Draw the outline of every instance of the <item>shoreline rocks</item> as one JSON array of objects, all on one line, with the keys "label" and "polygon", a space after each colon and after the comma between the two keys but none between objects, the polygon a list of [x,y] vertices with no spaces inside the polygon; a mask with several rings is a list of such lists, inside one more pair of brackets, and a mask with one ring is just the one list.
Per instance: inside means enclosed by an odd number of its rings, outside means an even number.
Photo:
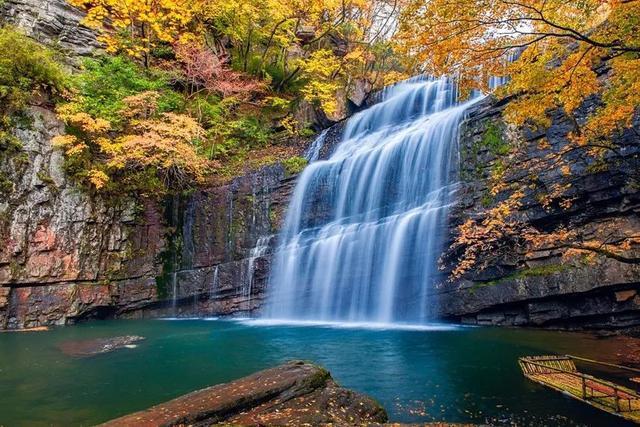
[{"label": "shoreline rocks", "polygon": [[104,423],[103,427],[118,427],[131,426],[142,427],[191,425],[195,426],[206,425],[329,425],[356,426],[385,423],[388,419],[385,410],[373,399],[365,395],[340,387],[331,377],[330,373],[317,365],[301,361],[292,361],[276,367],[264,370],[238,380],[198,390],[142,411],[127,415]]}]

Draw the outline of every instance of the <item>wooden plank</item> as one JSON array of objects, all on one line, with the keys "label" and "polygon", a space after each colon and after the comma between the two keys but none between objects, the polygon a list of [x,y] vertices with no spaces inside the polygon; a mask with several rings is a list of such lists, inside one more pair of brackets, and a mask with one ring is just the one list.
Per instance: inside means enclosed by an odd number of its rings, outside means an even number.
[{"label": "wooden plank", "polygon": [[519,358],[519,363],[526,378],[547,387],[565,393],[574,398],[602,410],[640,424],[640,396],[634,391],[609,381],[604,380],[579,372],[570,357],[544,356]]}]

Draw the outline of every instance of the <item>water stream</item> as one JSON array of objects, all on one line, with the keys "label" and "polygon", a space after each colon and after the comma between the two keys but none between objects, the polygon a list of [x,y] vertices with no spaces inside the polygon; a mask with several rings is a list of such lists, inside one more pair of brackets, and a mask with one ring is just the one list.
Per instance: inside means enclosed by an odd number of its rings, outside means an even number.
[{"label": "water stream", "polygon": [[267,235],[259,238],[255,246],[251,250],[249,256],[246,260],[246,266],[243,271],[243,276],[244,286],[243,293],[246,300],[246,310],[251,312],[252,308],[251,302],[255,277],[255,263],[257,259],[265,255],[269,247],[269,242],[273,236]]},{"label": "water stream", "polygon": [[[479,98],[459,104],[455,83],[449,78],[433,79],[417,77],[385,89],[379,103],[353,116],[347,123],[340,143],[329,158],[311,163],[299,177],[275,254],[269,283],[270,295],[265,317],[281,319],[390,323],[395,322],[423,323],[429,319],[429,284],[437,275],[437,260],[442,248],[442,232],[446,227],[447,215],[456,187],[456,169],[458,130],[467,108]],[[309,150],[308,158],[315,161],[325,136],[324,132]]]}]

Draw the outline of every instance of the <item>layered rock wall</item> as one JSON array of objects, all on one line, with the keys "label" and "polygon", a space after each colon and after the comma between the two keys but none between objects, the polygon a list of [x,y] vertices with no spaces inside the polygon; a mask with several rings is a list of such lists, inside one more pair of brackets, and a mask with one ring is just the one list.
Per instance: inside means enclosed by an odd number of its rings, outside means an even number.
[{"label": "layered rock wall", "polygon": [[[261,303],[271,238],[280,220],[292,179],[281,165],[275,165],[236,179],[228,185],[201,190],[191,195],[167,200],[137,200],[125,195],[116,199],[102,197],[69,181],[65,174],[63,154],[51,146],[51,139],[65,130],[45,100],[39,100],[41,105],[31,107],[28,120],[14,131],[22,146],[18,151],[0,151],[0,328],[23,328],[70,323],[90,317],[178,315],[187,313],[222,314],[251,311]],[[93,55],[99,47],[93,32],[79,24],[82,14],[62,0],[7,0],[0,5],[0,22],[14,25],[35,39],[62,49],[73,66],[81,56]]]},{"label": "layered rock wall", "polygon": [[173,199],[166,208],[167,224],[170,231],[168,238],[168,248],[162,255],[164,269],[158,280],[160,292],[172,300],[167,310],[176,315],[194,314],[207,315],[250,313],[260,307],[264,299],[271,252],[276,242],[276,232],[284,216],[287,203],[294,184],[295,176],[288,176],[283,165],[275,164],[238,178],[226,185],[199,191],[189,197]]},{"label": "layered rock wall", "polygon": [[79,24],[83,16],[81,12],[71,6],[64,0],[6,0],[0,4],[0,22],[10,24],[17,27],[40,42],[57,47],[66,52],[66,57],[73,60],[79,56],[88,56],[95,52],[100,46],[93,31]]},{"label": "layered rock wall", "polygon": [[66,179],[62,153],[51,146],[50,139],[63,131],[63,125],[48,108],[32,107],[30,123],[15,131],[22,144],[21,152],[3,156],[0,162],[0,172],[12,184],[3,190],[0,208],[0,328],[21,328],[70,323],[89,317],[198,314],[229,314],[254,310],[262,301],[273,234],[281,220],[293,182],[281,165],[273,165],[233,180],[229,185],[201,190],[191,195],[162,201],[134,200],[130,198],[104,199]]},{"label": "layered rock wall", "polygon": [[157,270],[156,255],[163,247],[163,228],[156,204],[130,200],[104,200],[69,182],[64,173],[62,153],[51,146],[50,139],[63,131],[63,125],[48,108],[33,107],[30,112],[31,121],[14,132],[23,146],[18,153],[5,153],[0,160],[0,173],[10,185],[3,187],[0,205],[0,296],[0,328],[19,328],[64,323],[79,317],[103,315],[121,308],[128,310],[142,306],[156,299],[157,295],[154,279]]},{"label": "layered rock wall", "polygon": [[[463,280],[450,283],[443,280],[439,288],[434,291],[438,316],[473,324],[537,326],[567,328],[625,329],[640,326],[640,264],[619,261],[603,255],[579,257],[568,257],[567,248],[547,250],[527,251],[514,248],[484,271],[471,271]],[[559,167],[546,169],[536,177],[541,191],[558,183],[571,183],[567,194],[573,200],[569,208],[543,206],[535,191],[526,193],[519,215],[541,231],[551,231],[561,225],[583,236],[605,240],[619,232],[631,237],[640,233],[640,189],[637,185],[640,147],[640,119],[636,118],[633,128],[616,137],[617,154],[606,158],[605,166],[594,168],[594,157],[574,155],[566,158],[566,164],[573,173],[566,178]],[[473,109],[463,127],[460,143],[460,173],[462,184],[459,201],[452,215],[449,234],[453,240],[457,226],[469,218],[474,218],[495,201],[490,196],[488,179],[501,156],[483,143],[489,130],[500,129],[504,140],[508,138],[500,116],[507,101],[497,102],[489,99]],[[542,157],[569,144],[568,134],[575,129],[575,123],[561,112],[553,112],[551,126],[545,130],[520,132],[526,155],[506,178],[508,184],[524,185],[531,179],[526,163],[532,159]],[[577,121],[584,120],[586,114],[596,108],[598,100],[590,99],[577,113]],[[450,250],[443,255],[449,267],[459,254]],[[638,247],[632,247],[625,256],[638,257]]]}]

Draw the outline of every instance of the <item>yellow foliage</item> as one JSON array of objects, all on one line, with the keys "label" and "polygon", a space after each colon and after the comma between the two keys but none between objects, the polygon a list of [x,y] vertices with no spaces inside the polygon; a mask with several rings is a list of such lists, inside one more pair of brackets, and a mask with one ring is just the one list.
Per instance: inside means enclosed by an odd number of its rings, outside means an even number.
[{"label": "yellow foliage", "polygon": [[[398,36],[398,47],[414,57],[423,70],[435,75],[454,74],[458,76],[463,89],[473,87],[488,90],[489,77],[493,75],[508,75],[512,78],[506,87],[499,90],[502,95],[518,95],[508,106],[504,115],[513,124],[549,125],[549,109],[561,108],[569,114],[573,113],[588,96],[601,93],[605,104],[584,126],[584,131],[574,136],[578,143],[585,144],[605,138],[629,125],[634,108],[639,104],[639,90],[640,18],[640,1],[588,0],[577,2],[568,2],[561,0],[516,0],[508,2],[489,2],[485,0],[464,0],[453,2],[446,0],[411,0],[403,13]],[[595,71],[604,58],[609,58],[610,74],[604,86]],[[509,55],[520,55],[511,63],[506,59]]]},{"label": "yellow foliage", "polygon": [[104,187],[109,180],[109,176],[101,170],[93,169],[88,172],[88,178],[91,183],[98,190]]},{"label": "yellow foliage", "polygon": [[69,3],[85,11],[86,15],[83,21],[86,26],[101,30],[100,41],[106,44],[108,53],[124,53],[132,57],[143,58],[148,62],[150,51],[160,43],[172,43],[180,39],[188,39],[191,31],[199,31],[197,25],[193,20],[196,13],[201,8],[201,2],[197,0],[157,0],[153,1],[139,0],[69,0]]},{"label": "yellow foliage", "polygon": [[[68,135],[61,135],[54,138],[53,142],[55,146],[63,149],[68,159],[84,168],[79,177],[83,179],[96,190],[109,190],[108,184],[114,182],[125,185],[134,191],[161,193],[169,189],[175,190],[186,188],[203,181],[210,169],[211,163],[198,155],[196,147],[205,134],[204,130],[195,119],[187,115],[170,113],[157,114],[158,92],[147,91],[124,99],[125,107],[122,114],[126,121],[120,133],[113,138],[110,134],[110,124],[106,120],[96,119],[85,113],[77,112],[77,106],[71,103],[59,108],[59,116],[80,136]],[[149,173],[159,178],[160,184],[139,181],[149,179]]]},{"label": "yellow foliage", "polygon": [[319,103],[327,113],[332,114],[336,112],[338,108],[336,100],[336,92],[340,86],[335,77],[339,71],[341,66],[340,61],[335,57],[331,51],[323,49],[313,52],[309,57],[299,61],[299,65],[303,72],[309,79],[308,83],[303,87],[301,91],[305,99],[309,101]]}]

